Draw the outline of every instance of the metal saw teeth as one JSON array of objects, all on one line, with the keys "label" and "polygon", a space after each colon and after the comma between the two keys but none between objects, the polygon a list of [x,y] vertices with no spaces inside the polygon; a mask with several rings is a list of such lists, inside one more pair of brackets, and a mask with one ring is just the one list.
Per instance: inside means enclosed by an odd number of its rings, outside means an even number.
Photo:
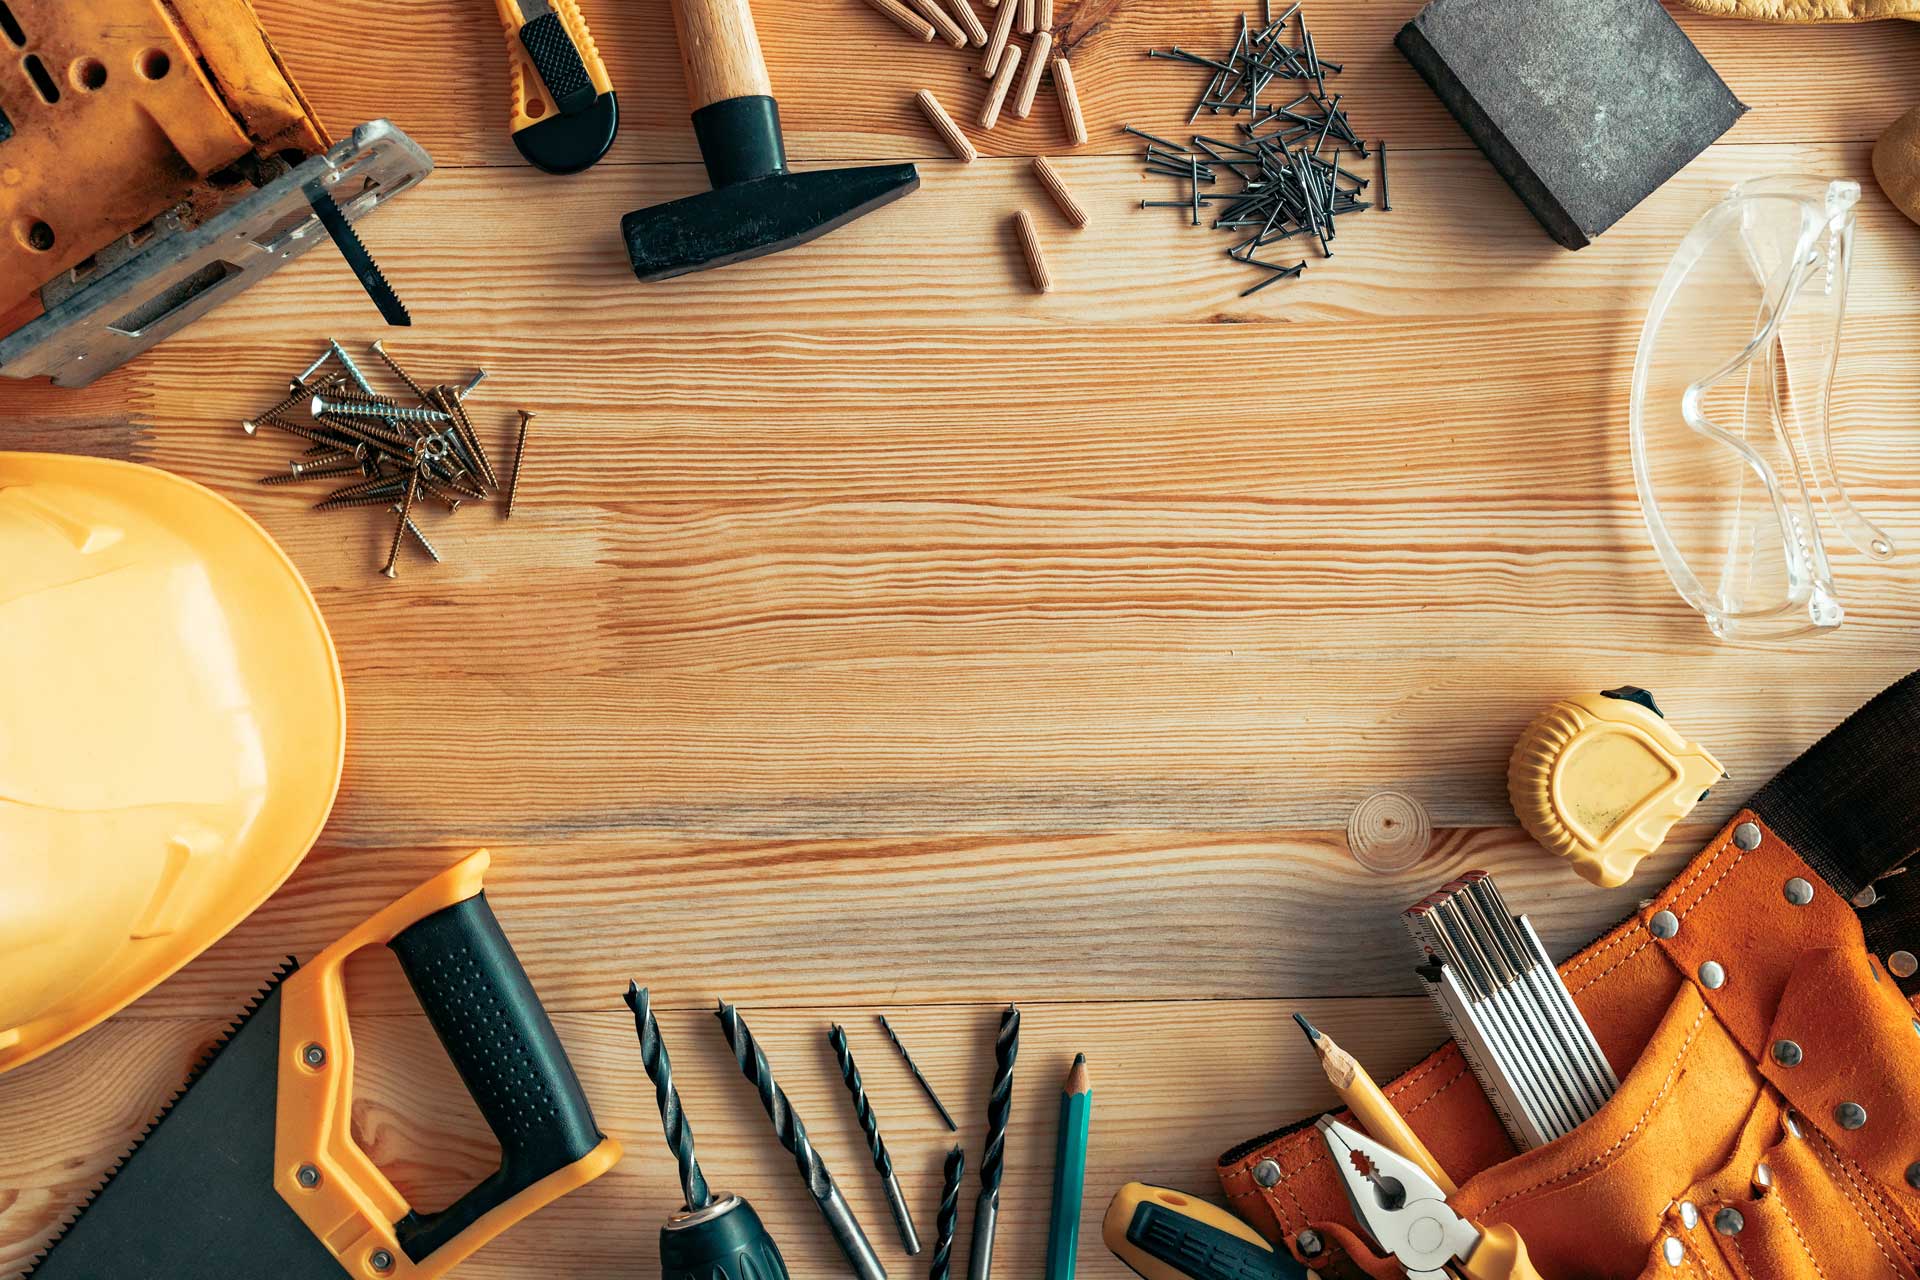
[{"label": "metal saw teeth", "polygon": [[226,1029],[199,1055],[182,1082],[168,1097],[157,1112],[85,1194],[84,1198],[64,1216],[54,1233],[28,1262],[19,1280],[28,1280],[47,1259],[60,1242],[172,1112],[177,1103],[208,1070],[226,1047],[255,1014],[264,1002],[300,966],[297,958],[290,955],[284,960]]}]

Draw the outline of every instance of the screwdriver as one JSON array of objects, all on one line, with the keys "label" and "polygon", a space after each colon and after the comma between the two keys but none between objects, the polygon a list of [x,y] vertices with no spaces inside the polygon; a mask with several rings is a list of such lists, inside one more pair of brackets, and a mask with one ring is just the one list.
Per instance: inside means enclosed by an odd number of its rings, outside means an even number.
[{"label": "screwdriver", "polygon": [[609,151],[618,128],[618,102],[596,45],[575,0],[496,0],[496,5],[508,42],[511,132],[517,148],[530,163],[552,174],[571,174],[591,167]]}]

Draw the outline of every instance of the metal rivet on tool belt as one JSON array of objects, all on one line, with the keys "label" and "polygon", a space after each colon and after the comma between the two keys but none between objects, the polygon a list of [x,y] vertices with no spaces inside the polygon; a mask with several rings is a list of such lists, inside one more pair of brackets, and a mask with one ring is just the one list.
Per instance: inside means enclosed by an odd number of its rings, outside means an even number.
[{"label": "metal rivet on tool belt", "polygon": [[368,1261],[370,1266],[375,1272],[384,1274],[392,1270],[395,1261],[391,1252],[383,1248],[377,1248],[369,1254]]},{"label": "metal rivet on tool belt", "polygon": [[1681,1241],[1676,1237],[1669,1236],[1664,1239],[1662,1246],[1662,1255],[1668,1266],[1678,1268],[1685,1260],[1685,1248]]},{"label": "metal rivet on tool belt", "polygon": [[1280,1180],[1281,1172],[1279,1165],[1271,1159],[1267,1159],[1258,1163],[1251,1172],[1256,1183],[1263,1188],[1270,1188],[1276,1185]]},{"label": "metal rivet on tool belt", "polygon": [[1905,1179],[1909,1186],[1916,1190],[1920,1190],[1920,1161],[1917,1161],[1908,1167],[1905,1173]]},{"label": "metal rivet on tool belt", "polygon": [[1801,1046],[1789,1039],[1781,1039],[1774,1042],[1771,1048],[1772,1057],[1782,1067],[1796,1067],[1803,1061],[1803,1052]]},{"label": "metal rivet on tool belt", "polygon": [[1699,982],[1709,990],[1716,990],[1723,986],[1726,980],[1726,974],[1723,966],[1717,962],[1709,960],[1700,965],[1698,972]]},{"label": "metal rivet on tool belt", "polygon": [[1300,1230],[1296,1235],[1295,1242],[1298,1251],[1305,1257],[1317,1257],[1324,1252],[1325,1244],[1319,1233],[1310,1228]]},{"label": "metal rivet on tool belt", "polygon": [[316,1043],[306,1045],[302,1052],[302,1059],[309,1068],[318,1068],[324,1066],[326,1061],[326,1053],[323,1047]]},{"label": "metal rivet on tool belt", "polygon": [[1855,908],[1862,909],[1875,905],[1879,899],[1876,887],[1872,885],[1868,885],[1855,894],[1850,901]]},{"label": "metal rivet on tool belt", "polygon": [[1713,1223],[1715,1230],[1724,1235],[1731,1236],[1739,1234],[1744,1227],[1744,1219],[1738,1210],[1731,1207],[1723,1207],[1715,1213]]},{"label": "metal rivet on tool belt", "polygon": [[1868,1116],[1865,1107],[1855,1102],[1844,1102],[1835,1109],[1835,1118],[1842,1128],[1850,1131],[1860,1129],[1866,1124]]},{"label": "metal rivet on tool belt", "polygon": [[1677,935],[1679,924],[1677,916],[1669,910],[1661,910],[1653,915],[1649,922],[1649,929],[1653,936],[1660,939],[1669,939]]},{"label": "metal rivet on tool belt", "polygon": [[320,1181],[320,1172],[315,1166],[308,1164],[299,1167],[296,1173],[296,1180],[302,1188],[311,1189],[317,1187]]},{"label": "metal rivet on tool belt", "polygon": [[1698,1226],[1699,1216],[1697,1208],[1691,1201],[1682,1201],[1680,1207],[1681,1218],[1684,1226],[1691,1231]]},{"label": "metal rivet on tool belt", "polygon": [[1757,825],[1751,822],[1744,822],[1735,827],[1733,834],[1733,843],[1743,851],[1750,851],[1758,847],[1761,841],[1761,833]]},{"label": "metal rivet on tool belt", "polygon": [[1886,959],[1886,967],[1897,978],[1904,979],[1914,976],[1915,972],[1920,972],[1920,960],[1910,951],[1901,950],[1891,953]]},{"label": "metal rivet on tool belt", "polygon": [[1785,882],[1784,893],[1786,899],[1791,905],[1802,906],[1809,904],[1812,900],[1814,892],[1810,883],[1803,878],[1794,877]]}]

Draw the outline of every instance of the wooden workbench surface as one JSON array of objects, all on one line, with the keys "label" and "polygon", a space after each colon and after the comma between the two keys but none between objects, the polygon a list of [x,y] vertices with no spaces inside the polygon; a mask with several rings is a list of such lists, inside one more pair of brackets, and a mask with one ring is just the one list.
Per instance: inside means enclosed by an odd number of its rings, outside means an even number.
[{"label": "wooden workbench surface", "polygon": [[[802,1280],[846,1273],[708,1014],[717,996],[740,1003],[895,1276],[922,1273],[900,1254],[824,1042],[829,1021],[846,1022],[926,1236],[948,1139],[873,1024],[887,1011],[955,1112],[977,1169],[994,1023],[1008,1000],[1026,1011],[997,1275],[1040,1273],[1058,1084],[1074,1052],[1089,1054],[1097,1091],[1080,1273],[1124,1276],[1096,1237],[1107,1196],[1132,1177],[1217,1193],[1211,1158],[1230,1143],[1330,1103],[1286,1012],[1302,1008],[1385,1077],[1443,1035],[1410,976],[1397,909],[1468,866],[1490,867],[1562,955],[1631,909],[1743,796],[1852,708],[1920,662],[1914,327],[1920,237],[1870,182],[1870,141],[1920,96],[1920,26],[1790,30],[1684,16],[1685,28],[1752,110],[1721,143],[1586,252],[1554,247],[1391,46],[1415,0],[1310,0],[1311,19],[1359,130],[1392,140],[1393,211],[1343,221],[1338,258],[1245,301],[1223,236],[1154,209],[1121,122],[1178,133],[1197,84],[1144,50],[1231,43],[1232,0],[1059,0],[1094,141],[1069,153],[1048,90],[1030,121],[1005,120],[970,167],[946,159],[910,101],[925,86],[970,120],[981,91],[972,53],[913,43],[855,0],[761,5],[760,25],[796,160],[917,159],[922,191],[806,249],[661,286],[633,282],[616,229],[622,212],[702,188],[665,1],[586,3],[626,116],[615,152],[587,176],[553,179],[519,165],[505,130],[504,56],[485,0],[258,0],[287,64],[334,127],[387,115],[433,153],[439,171],[363,230],[417,320],[394,346],[437,379],[488,368],[476,415],[504,453],[516,407],[538,409],[515,519],[467,509],[437,527],[447,563],[378,578],[388,527],[373,513],[310,514],[305,494],[256,485],[289,451],[238,431],[333,334],[361,345],[383,332],[354,282],[325,248],[90,390],[0,383],[0,445],[133,457],[208,483],[264,522],[308,577],[332,627],[348,683],[351,743],[334,819],[283,892],[199,961],[99,1030],[0,1081],[0,1275],[18,1271],[283,954],[306,955],[475,845],[496,851],[491,895],[626,1162],[481,1252],[460,1276],[612,1280],[656,1274],[655,1230],[678,1196],[620,995],[630,974],[653,986],[709,1175],[757,1203]],[[1627,458],[1627,377],[1647,301],[1678,237],[1732,181],[1785,170],[1851,176],[1867,185],[1837,447],[1859,497],[1903,547],[1891,566],[1837,552],[1848,623],[1831,637],[1775,649],[1719,644],[1672,592],[1640,522]],[[1640,682],[1735,775],[1626,891],[1589,889],[1512,829],[1503,769],[1520,726],[1557,694]],[[366,1144],[417,1203],[438,1204],[490,1166],[487,1141],[389,961],[353,971]],[[1445,830],[1417,872],[1382,880],[1347,859],[1340,832],[1356,799],[1388,785],[1416,792]],[[1030,294],[1006,223],[1021,205],[1038,217],[1059,291]],[[1094,220],[1070,232],[1029,177],[1025,156],[1053,154]]]}]

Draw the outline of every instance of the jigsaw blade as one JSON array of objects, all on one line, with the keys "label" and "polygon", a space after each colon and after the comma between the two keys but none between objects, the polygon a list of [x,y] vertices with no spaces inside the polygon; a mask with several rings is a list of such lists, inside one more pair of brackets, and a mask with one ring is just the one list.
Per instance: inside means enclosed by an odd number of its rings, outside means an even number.
[{"label": "jigsaw blade", "polygon": [[410,314],[391,286],[352,226],[330,194],[317,183],[310,183],[305,190],[309,203],[353,272],[386,321],[392,326],[408,328],[411,324]]}]

